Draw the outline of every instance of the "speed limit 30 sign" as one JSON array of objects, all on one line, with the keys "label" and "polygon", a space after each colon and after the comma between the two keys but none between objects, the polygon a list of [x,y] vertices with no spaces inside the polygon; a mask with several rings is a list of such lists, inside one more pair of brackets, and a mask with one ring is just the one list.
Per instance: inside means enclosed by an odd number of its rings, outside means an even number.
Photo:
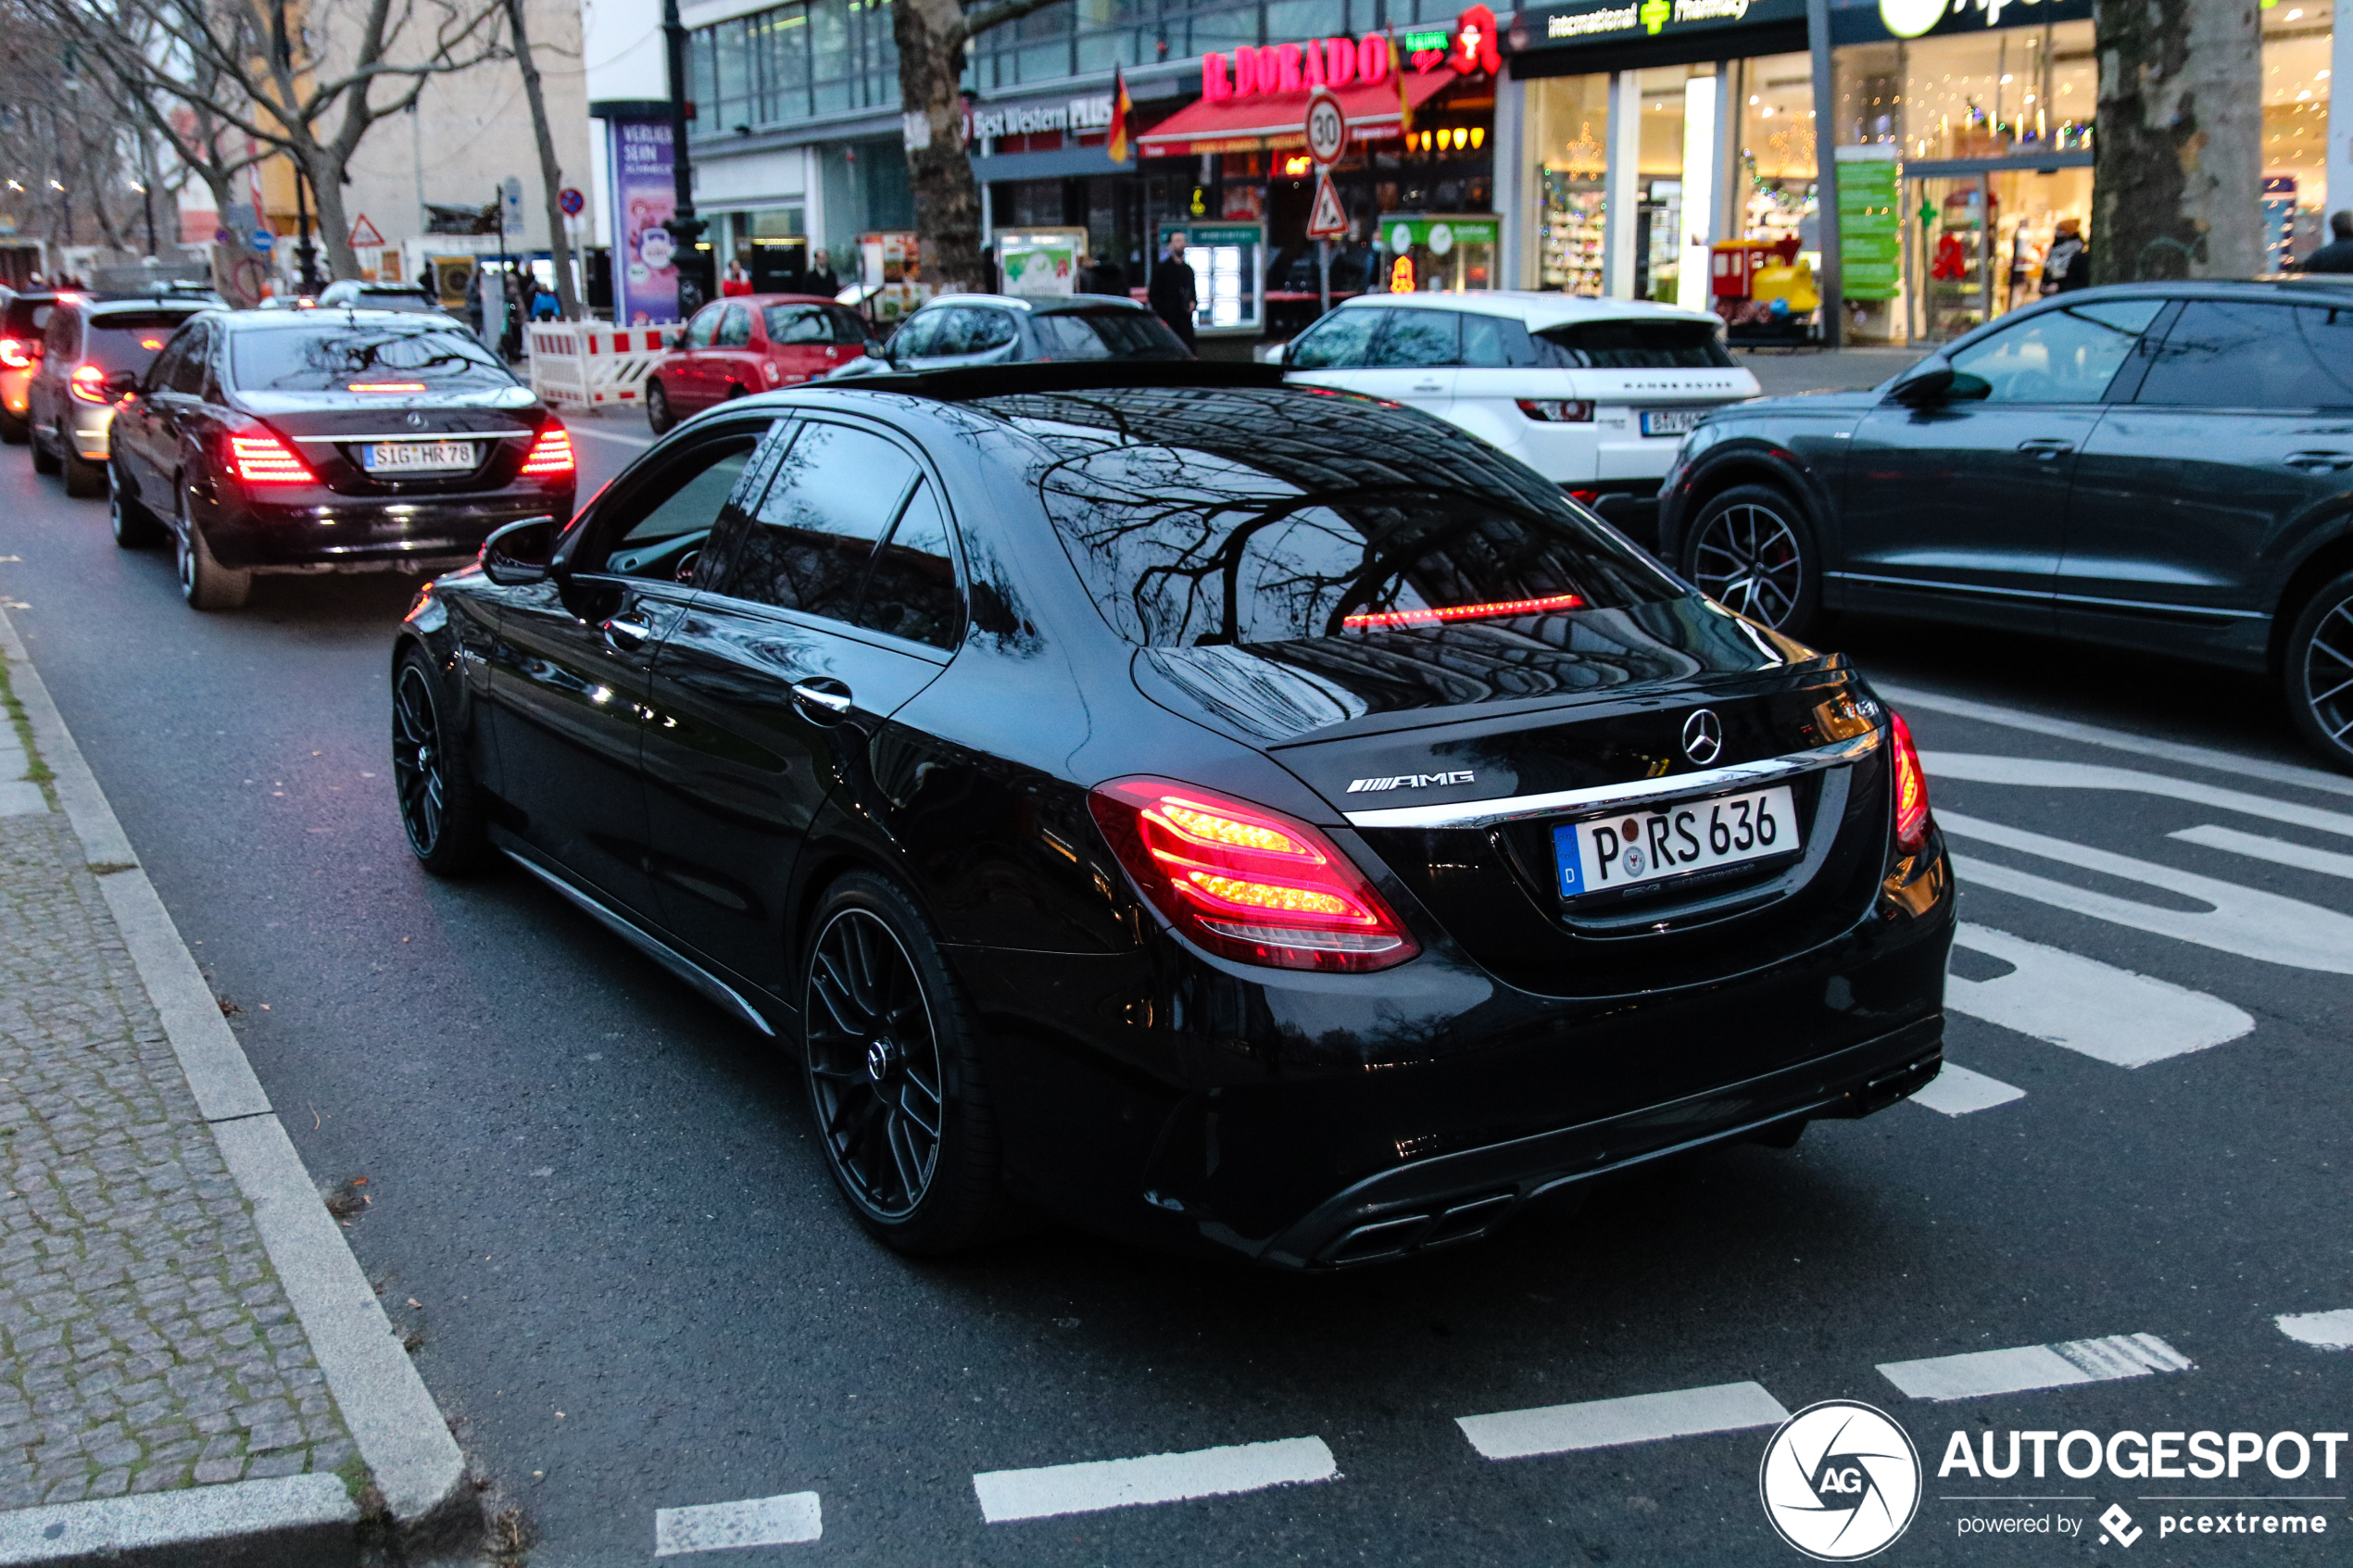
[{"label": "speed limit 30 sign", "polygon": [[1347,138],[1347,123],[1338,98],[1327,87],[1317,87],[1311,94],[1306,109],[1303,127],[1308,153],[1316,164],[1327,169],[1338,162],[1345,148]]}]

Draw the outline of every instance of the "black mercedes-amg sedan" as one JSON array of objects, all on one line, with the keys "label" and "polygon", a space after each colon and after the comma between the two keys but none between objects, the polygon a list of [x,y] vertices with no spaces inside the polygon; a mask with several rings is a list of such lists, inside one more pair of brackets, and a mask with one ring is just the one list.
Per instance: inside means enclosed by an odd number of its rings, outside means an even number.
[{"label": "black mercedes-amg sedan", "polygon": [[1762,623],[1804,639],[1818,633],[1824,613],[1852,608],[2061,635],[2221,664],[2270,677],[2306,741],[2333,765],[2353,772],[2353,286],[2319,277],[2284,282],[2211,282],[2118,285],[2063,294],[1982,326],[1872,391],[1762,399],[1711,414],[1685,442],[1661,490],[1661,553],[1705,592]]},{"label": "black mercedes-amg sedan", "polygon": [[143,373],[108,377],[104,393],[117,399],[107,474],[114,538],[128,549],[169,535],[176,548],[183,597],[197,610],[234,609],[245,601],[254,574],[441,571],[473,558],[491,532],[523,518],[570,517],[577,474],[568,433],[550,410],[473,337],[447,319],[404,312],[321,308],[297,311],[206,312],[180,329]]},{"label": "black mercedes-amg sedan", "polygon": [[419,596],[392,650],[394,771],[407,834],[427,871],[454,874],[505,856],[799,1057],[834,1176],[862,1222],[905,1250],[947,1251],[996,1233],[1007,1198],[1105,1232],[1298,1267],[1362,1263],[1463,1242],[1591,1176],[1727,1140],[1793,1141],[1810,1119],[1868,1115],[1938,1073],[1953,880],[1907,732],[1853,669],[1705,600],[1522,466],[1434,417],[1353,395],[1278,385],[1279,368],[1183,364],[994,368],[823,385],[737,400],[679,426],[562,526],[519,523]]}]

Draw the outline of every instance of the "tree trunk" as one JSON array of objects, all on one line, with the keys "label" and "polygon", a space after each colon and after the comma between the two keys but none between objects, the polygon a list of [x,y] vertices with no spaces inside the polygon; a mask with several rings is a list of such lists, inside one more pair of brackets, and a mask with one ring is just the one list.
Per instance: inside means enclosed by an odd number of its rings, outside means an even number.
[{"label": "tree trunk", "polygon": [[337,156],[337,148],[324,147],[298,156],[309,176],[319,238],[324,242],[330,279],[357,278],[361,274],[357,255],[350,242],[350,226],[342,194],[343,172],[348,156]]},{"label": "tree trunk", "polygon": [[919,243],[920,280],[937,293],[984,290],[988,282],[981,257],[978,188],[963,142],[960,80],[964,61],[965,26],[959,0],[898,0],[892,6],[895,41],[898,48],[907,164]]},{"label": "tree trunk", "polygon": [[2091,257],[2095,282],[2251,276],[2259,266],[2261,165],[2260,38],[2257,0],[2094,0],[2099,77]]},{"label": "tree trunk", "polygon": [[505,0],[516,59],[522,76],[535,133],[550,239],[551,257],[561,313],[566,321],[583,319],[573,282],[565,219],[560,203],[561,177],[545,103],[540,75],[536,69],[526,31],[524,12],[525,0]]}]

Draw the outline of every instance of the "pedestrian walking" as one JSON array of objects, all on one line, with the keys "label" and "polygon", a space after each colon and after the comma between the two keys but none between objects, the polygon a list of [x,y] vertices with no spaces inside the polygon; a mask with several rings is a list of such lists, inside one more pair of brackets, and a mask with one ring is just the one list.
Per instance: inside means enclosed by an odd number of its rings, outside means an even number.
[{"label": "pedestrian walking", "polygon": [[1190,353],[1195,347],[1196,280],[1191,266],[1185,261],[1186,239],[1181,232],[1172,234],[1165,249],[1151,271],[1146,295],[1151,308],[1176,332]]},{"label": "pedestrian walking", "polygon": [[2298,270],[2309,273],[2353,273],[2353,210],[2340,210],[2330,215],[2331,243],[2319,248],[2299,264],[2291,262]]},{"label": "pedestrian walking", "polygon": [[2063,217],[2056,223],[2054,238],[2045,256],[2040,291],[2045,296],[2063,292],[2071,292],[2087,287],[2091,282],[2090,249],[2082,235],[2080,220],[2072,217]]},{"label": "pedestrian walking", "polygon": [[837,296],[841,289],[841,284],[828,259],[828,253],[821,249],[814,252],[814,268],[807,273],[806,287],[809,293],[829,298]]},{"label": "pedestrian walking", "polygon": [[739,261],[730,261],[721,285],[722,297],[735,297],[748,295],[754,292],[752,283]]}]

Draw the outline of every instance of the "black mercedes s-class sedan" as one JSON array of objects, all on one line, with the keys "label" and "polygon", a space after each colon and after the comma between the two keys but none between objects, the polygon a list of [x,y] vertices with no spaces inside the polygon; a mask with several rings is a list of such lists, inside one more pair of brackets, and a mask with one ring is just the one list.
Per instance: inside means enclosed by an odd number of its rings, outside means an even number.
[{"label": "black mercedes s-class sedan", "polygon": [[1793,1141],[1808,1121],[1878,1111],[1938,1073],[1953,882],[1907,732],[1843,657],[1813,651],[1704,599],[1522,466],[1434,417],[1353,395],[1279,386],[1277,367],[1000,367],[812,387],[742,399],[681,425],[566,526],[519,523],[418,597],[392,650],[394,772],[409,842],[429,872],[458,873],[504,855],[799,1056],[831,1170],[861,1221],[902,1249],[944,1251],[991,1235],[1007,1196],[1104,1232],[1293,1266],[1351,1265],[1458,1243],[1594,1174],[1733,1139]]},{"label": "black mercedes s-class sedan", "polygon": [[440,571],[473,558],[488,533],[521,518],[570,516],[577,480],[569,434],[550,410],[477,340],[446,319],[386,310],[315,309],[205,313],[179,330],[143,373],[108,379],[116,406],[108,478],[115,539],[133,548],[168,534],[176,547],[182,595],[198,610],[233,609],[245,603],[254,574]]},{"label": "black mercedes s-class sedan", "polygon": [[2269,676],[2308,743],[2338,769],[2353,768],[2353,290],[2320,277],[2285,282],[2189,282],[2119,285],[2064,294],[1982,326],[1871,391],[1764,399],[1712,414],[1686,441],[1661,491],[1662,554],[1705,591],[1754,619],[1802,639],[1818,633],[1824,612],[1853,608],[2069,636],[2216,663]]}]

